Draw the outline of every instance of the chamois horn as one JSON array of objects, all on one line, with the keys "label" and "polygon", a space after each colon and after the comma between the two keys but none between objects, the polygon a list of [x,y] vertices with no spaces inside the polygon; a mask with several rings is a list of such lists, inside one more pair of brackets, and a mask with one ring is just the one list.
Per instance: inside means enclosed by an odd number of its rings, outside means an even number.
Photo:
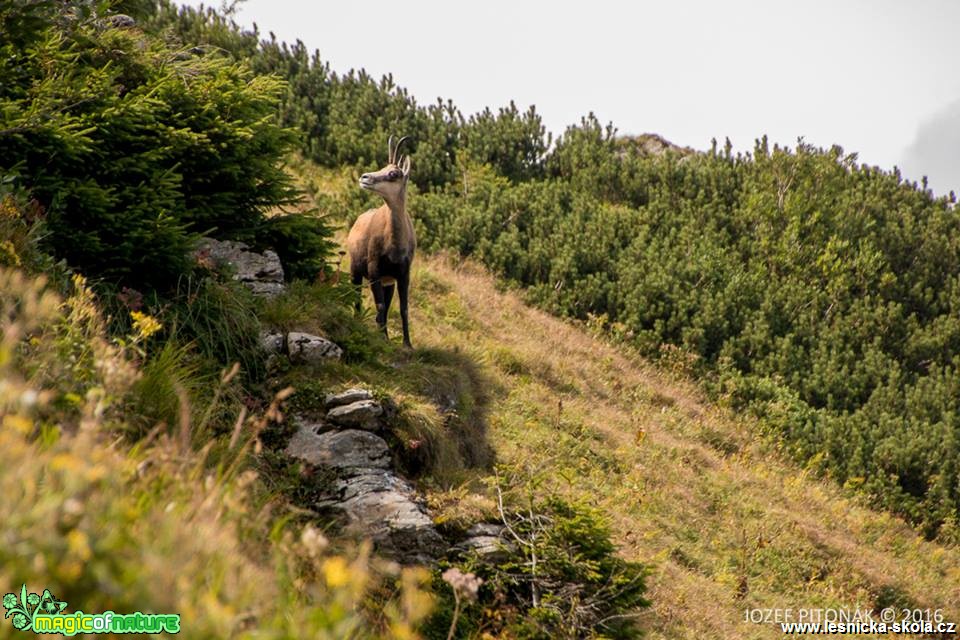
[{"label": "chamois horn", "polygon": [[[396,164],[397,158],[397,153],[404,141],[408,140],[408,136],[403,136],[397,141],[396,145],[392,147],[392,150],[390,154],[388,159],[390,163]],[[391,140],[392,142],[392,135]]]}]

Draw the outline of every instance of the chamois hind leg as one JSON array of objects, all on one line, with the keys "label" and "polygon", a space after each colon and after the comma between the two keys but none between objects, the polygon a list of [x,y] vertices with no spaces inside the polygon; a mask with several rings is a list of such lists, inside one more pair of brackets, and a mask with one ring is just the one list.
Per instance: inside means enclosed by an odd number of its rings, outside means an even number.
[{"label": "chamois hind leg", "polygon": [[403,337],[403,345],[407,348],[412,348],[409,334],[408,311],[408,299],[410,276],[408,270],[397,278],[397,287],[398,291]]},{"label": "chamois hind leg", "polygon": [[363,277],[361,273],[357,272],[353,272],[351,276],[352,282],[357,294],[355,305],[355,310],[358,315],[361,312],[362,306],[362,285]]},{"label": "chamois hind leg", "polygon": [[376,321],[378,325],[384,333],[385,337],[387,335],[386,318],[386,310],[384,304],[384,289],[382,284],[379,279],[371,281],[370,287],[373,295],[377,311]]},{"label": "chamois hind leg", "polygon": [[392,284],[383,286],[384,300],[383,323],[385,328],[388,319],[388,315],[396,287]]}]

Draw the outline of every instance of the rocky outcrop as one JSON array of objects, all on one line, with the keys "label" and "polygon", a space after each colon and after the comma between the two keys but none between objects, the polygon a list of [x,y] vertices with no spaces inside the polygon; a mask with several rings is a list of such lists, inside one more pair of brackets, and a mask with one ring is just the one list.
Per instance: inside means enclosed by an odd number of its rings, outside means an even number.
[{"label": "rocky outcrop", "polygon": [[284,272],[278,256],[274,251],[266,250],[261,254],[249,250],[249,246],[242,242],[217,240],[207,237],[200,244],[195,256],[198,262],[209,262],[213,268],[229,268],[232,272],[232,277],[247,286],[254,294],[269,297],[275,296],[284,290]]},{"label": "rocky outcrop", "polygon": [[304,460],[314,465],[329,467],[347,476],[357,475],[364,471],[377,469],[382,470],[388,469],[391,465],[390,449],[383,439],[367,431],[358,430],[332,431],[317,434],[315,425],[304,421],[289,443],[286,452],[290,455]]},{"label": "rocky outcrop", "polygon": [[324,420],[314,421],[297,417],[299,427],[286,448],[286,453],[314,465],[326,467],[335,471],[336,479],[329,494],[317,502],[316,507],[341,513],[345,517],[347,533],[372,539],[380,552],[408,564],[429,564],[446,552],[446,543],[437,531],[424,505],[418,499],[413,487],[393,470],[390,450],[386,440],[367,429],[373,426],[379,428],[383,409],[366,390],[352,389],[342,393],[328,396],[326,404],[331,407]]},{"label": "rocky outcrop", "polygon": [[437,531],[425,507],[417,501],[414,489],[408,482],[391,471],[368,469],[354,475],[340,478],[336,485],[337,496],[327,506],[341,510],[348,517],[348,530],[373,539],[380,552],[391,556],[407,564],[428,564],[434,561],[446,551],[446,543]]},{"label": "rocky outcrop", "polygon": [[484,562],[497,563],[506,560],[516,549],[503,525],[491,523],[479,523],[470,527],[452,547],[437,530],[428,511],[412,485],[395,471],[390,446],[381,434],[386,431],[397,406],[388,398],[377,400],[370,391],[357,387],[324,396],[322,417],[309,418],[303,415],[292,417],[298,428],[286,447],[286,454],[333,472],[335,479],[313,506],[318,509],[336,512],[344,518],[345,533],[373,540],[378,551],[405,564],[432,564],[442,557],[474,557]]},{"label": "rocky outcrop", "polygon": [[329,422],[340,427],[363,429],[375,431],[380,428],[380,418],[384,413],[381,405],[372,399],[363,399],[349,404],[337,406],[327,412],[326,417]]},{"label": "rocky outcrop", "polygon": [[290,332],[287,336],[287,350],[292,361],[312,363],[322,361],[329,358],[340,359],[344,353],[338,345],[326,338],[302,332]]},{"label": "rocky outcrop", "polygon": [[620,159],[632,154],[642,156],[659,156],[669,152],[685,157],[697,153],[694,149],[677,145],[654,133],[646,133],[633,136],[627,135],[617,136],[615,141],[616,153]]},{"label": "rocky outcrop", "polygon": [[287,334],[273,330],[265,330],[260,333],[260,343],[263,350],[268,356],[288,355],[294,363],[317,363],[332,359],[340,359],[343,355],[343,351],[339,345],[324,337],[302,332],[291,332]]},{"label": "rocky outcrop", "polygon": [[363,400],[372,400],[373,396],[370,392],[364,389],[356,388],[351,388],[338,393],[326,395],[324,403],[326,408],[329,409],[343,405],[351,404]]},{"label": "rocky outcrop", "polygon": [[128,15],[124,14],[115,14],[108,17],[106,21],[111,26],[115,28],[132,28],[136,26],[136,22],[135,19]]}]

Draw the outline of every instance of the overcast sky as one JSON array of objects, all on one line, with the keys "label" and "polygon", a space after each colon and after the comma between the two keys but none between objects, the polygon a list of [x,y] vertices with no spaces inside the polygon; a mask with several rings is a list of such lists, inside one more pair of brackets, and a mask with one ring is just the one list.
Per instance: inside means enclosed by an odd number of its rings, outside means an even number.
[{"label": "overcast sky", "polygon": [[246,0],[238,18],[286,41],[302,40],[339,72],[363,67],[376,76],[389,72],[422,103],[449,97],[466,113],[515,101],[522,109],[533,103],[555,135],[591,110],[604,122],[613,121],[621,133],[655,132],[678,144],[703,149],[728,135],[737,149],[751,149],[754,139],[766,133],[772,141],[794,145],[798,136],[820,147],[838,143],[848,152],[858,152],[861,161],[889,169],[897,164],[913,180],[926,174],[938,195],[960,187],[960,3],[952,0],[818,0],[774,1],[661,0],[657,2],[591,0],[579,3],[491,0],[468,3],[414,0],[321,2],[306,0]]}]

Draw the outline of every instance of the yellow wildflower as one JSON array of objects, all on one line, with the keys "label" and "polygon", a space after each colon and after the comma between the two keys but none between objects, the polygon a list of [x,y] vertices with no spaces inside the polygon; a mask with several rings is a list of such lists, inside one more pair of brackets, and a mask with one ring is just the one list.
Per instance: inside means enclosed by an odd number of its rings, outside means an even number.
[{"label": "yellow wildflower", "polygon": [[137,311],[132,311],[130,314],[133,321],[134,328],[137,332],[139,340],[148,338],[162,329],[162,325],[157,319],[150,315]]},{"label": "yellow wildflower", "polygon": [[346,561],[341,557],[336,556],[326,560],[323,564],[323,570],[327,585],[333,588],[341,587],[347,584],[350,579],[350,572]]}]

